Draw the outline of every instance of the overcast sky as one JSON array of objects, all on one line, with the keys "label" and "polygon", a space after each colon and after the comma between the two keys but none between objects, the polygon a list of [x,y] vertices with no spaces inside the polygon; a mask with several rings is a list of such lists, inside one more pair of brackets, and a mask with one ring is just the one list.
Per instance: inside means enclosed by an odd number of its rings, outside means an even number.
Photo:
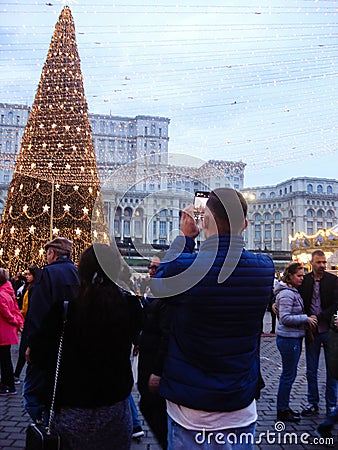
[{"label": "overcast sky", "polygon": [[[306,176],[337,178],[337,107],[338,5],[336,0],[176,0],[117,0],[114,4],[108,0],[78,0],[68,2],[74,19],[86,95],[90,112],[134,117],[139,114],[169,117],[170,152],[190,154],[205,159],[223,159],[246,162],[245,186],[259,186],[277,183],[293,177]],[[1,0],[0,55],[0,102],[32,105],[55,25],[65,2],[22,0],[8,2]]]}]

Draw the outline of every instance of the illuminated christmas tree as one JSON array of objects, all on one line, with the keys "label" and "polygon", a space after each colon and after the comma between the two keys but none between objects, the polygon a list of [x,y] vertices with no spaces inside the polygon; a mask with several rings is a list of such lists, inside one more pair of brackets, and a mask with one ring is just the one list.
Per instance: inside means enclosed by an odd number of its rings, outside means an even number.
[{"label": "illuminated christmas tree", "polygon": [[40,265],[45,261],[44,244],[57,235],[73,240],[73,258],[76,262],[84,248],[94,242],[109,242],[92,139],[76,41],[74,22],[69,8],[65,6],[57,22],[30,115],[24,134],[0,227],[0,263],[12,272],[33,263]]}]

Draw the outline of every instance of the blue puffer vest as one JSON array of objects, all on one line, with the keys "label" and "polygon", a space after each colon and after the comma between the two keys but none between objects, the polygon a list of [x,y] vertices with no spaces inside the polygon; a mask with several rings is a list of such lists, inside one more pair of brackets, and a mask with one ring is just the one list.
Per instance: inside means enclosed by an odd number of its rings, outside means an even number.
[{"label": "blue puffer vest", "polygon": [[[230,235],[215,235],[203,241],[198,254],[192,254],[194,242],[191,238],[177,237],[168,252],[156,275],[161,280],[156,280],[155,295],[163,293],[171,295],[167,277],[186,271],[198,259],[194,273],[200,281],[184,293],[171,297],[167,300],[176,304],[172,325],[168,351],[160,387],[160,392],[163,397],[177,404],[194,409],[208,411],[235,411],[248,406],[253,400],[257,392],[259,364],[259,341],[264,313],[271,296],[274,274],[274,264],[267,255],[251,253],[243,249],[243,240],[241,236],[231,236],[231,258],[229,253]],[[218,276],[225,260],[228,267],[235,267],[230,276],[223,282],[218,283]],[[214,251],[216,255],[210,267],[210,256]],[[175,284],[175,288],[179,287],[179,279]],[[208,272],[203,276],[209,264]]]}]

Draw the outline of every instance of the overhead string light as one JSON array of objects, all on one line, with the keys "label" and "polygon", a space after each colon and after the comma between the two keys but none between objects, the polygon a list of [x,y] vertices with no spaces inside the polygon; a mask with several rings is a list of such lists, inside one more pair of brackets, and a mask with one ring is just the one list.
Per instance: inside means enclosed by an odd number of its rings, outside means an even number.
[{"label": "overhead string light", "polygon": [[24,133],[0,226],[0,262],[13,272],[30,264],[41,265],[44,261],[44,244],[50,239],[57,236],[63,236],[73,241],[73,258],[77,262],[82,251],[94,241],[109,243],[108,233],[106,224],[94,151],[78,53],[73,19],[69,7],[64,7],[56,25],[35,98]]}]

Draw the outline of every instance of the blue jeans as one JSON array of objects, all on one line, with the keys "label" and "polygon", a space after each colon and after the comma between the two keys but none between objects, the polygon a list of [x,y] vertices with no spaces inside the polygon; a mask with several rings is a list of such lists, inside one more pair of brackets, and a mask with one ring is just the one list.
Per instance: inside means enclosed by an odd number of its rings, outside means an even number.
[{"label": "blue jeans", "polygon": [[281,355],[282,363],[282,372],[280,377],[279,386],[277,397],[277,410],[286,411],[289,407],[289,402],[291,389],[297,375],[297,368],[301,353],[302,345],[302,338],[282,337],[277,335],[276,341],[277,347]]},{"label": "blue jeans", "polygon": [[320,333],[314,333],[314,341],[306,347],[306,356],[307,372],[306,372],[308,387],[308,402],[317,406],[319,402],[318,382],[318,378],[317,376],[321,344],[323,344],[326,369],[326,389],[325,393],[326,407],[335,407],[337,400],[337,381],[329,375],[327,363],[328,359],[328,332]]},{"label": "blue jeans", "polygon": [[46,372],[33,364],[29,363],[26,370],[26,374],[23,387],[23,393],[24,407],[33,420],[34,421],[42,419],[43,412],[46,410],[45,405],[42,403],[41,398],[45,390],[45,386]]},{"label": "blue jeans", "polygon": [[254,445],[256,422],[253,423],[248,426],[234,429],[216,430],[211,431],[205,430],[195,431],[197,430],[188,430],[177,423],[168,415],[168,450],[212,450],[216,449],[235,450],[254,450]]},{"label": "blue jeans", "polygon": [[140,427],[141,427],[141,423],[138,416],[138,411],[133,398],[132,395],[133,394],[130,394],[128,400],[129,398],[129,403],[132,417],[133,427],[133,428]]},{"label": "blue jeans", "polygon": [[326,419],[321,425],[330,427],[331,429],[338,421],[338,407],[336,407],[333,412],[328,415]]}]

